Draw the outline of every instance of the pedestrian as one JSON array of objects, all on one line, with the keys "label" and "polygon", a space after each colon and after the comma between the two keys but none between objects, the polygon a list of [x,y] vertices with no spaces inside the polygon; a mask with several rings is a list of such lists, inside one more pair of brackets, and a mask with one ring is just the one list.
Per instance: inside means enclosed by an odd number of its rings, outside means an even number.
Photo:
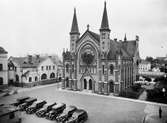
[{"label": "pedestrian", "polygon": [[163,117],[162,116],[162,110],[160,106],[159,108],[159,118]]}]

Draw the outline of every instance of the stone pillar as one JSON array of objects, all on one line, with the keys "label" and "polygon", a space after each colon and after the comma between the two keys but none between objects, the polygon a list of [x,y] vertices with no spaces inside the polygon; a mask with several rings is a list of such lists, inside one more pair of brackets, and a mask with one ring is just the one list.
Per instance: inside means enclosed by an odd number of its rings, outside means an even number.
[{"label": "stone pillar", "polygon": [[69,79],[69,89],[72,90],[72,79]]},{"label": "stone pillar", "polygon": [[117,95],[119,94],[119,84],[120,83],[116,82],[114,84],[114,94]]},{"label": "stone pillar", "polygon": [[77,89],[77,81],[78,80],[74,79],[74,91],[78,90]]},{"label": "stone pillar", "polygon": [[95,93],[95,81],[92,81],[92,93]]},{"label": "stone pillar", "polygon": [[108,89],[108,82],[104,82],[104,94],[107,95],[109,94]]},{"label": "stone pillar", "polygon": [[65,89],[65,80],[66,79],[62,78],[62,89]]},{"label": "stone pillar", "polygon": [[98,84],[98,93],[101,94],[102,94],[102,81],[99,81]]}]

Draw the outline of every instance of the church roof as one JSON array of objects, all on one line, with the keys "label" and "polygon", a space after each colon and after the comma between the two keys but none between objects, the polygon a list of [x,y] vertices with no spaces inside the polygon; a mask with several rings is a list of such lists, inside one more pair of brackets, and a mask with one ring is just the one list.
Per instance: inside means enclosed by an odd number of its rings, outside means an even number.
[{"label": "church roof", "polygon": [[70,34],[79,34],[79,30],[78,25],[76,13],[76,9],[74,9],[74,13],[73,18],[71,30]]},{"label": "church roof", "polygon": [[100,41],[100,35],[91,31],[88,32],[98,41]]},{"label": "church roof", "polygon": [[8,52],[2,47],[0,47],[0,54],[7,54]]},{"label": "church roof", "polygon": [[87,33],[88,33],[95,39],[99,42],[100,42],[100,35],[96,33],[89,30],[86,30],[84,34],[82,34],[82,35],[76,42],[76,43],[80,41],[85,35]]},{"label": "church roof", "polygon": [[116,42],[118,41],[111,40],[110,45],[110,49],[107,56],[108,59],[116,59],[116,57],[119,53],[122,57],[126,58],[130,58],[130,57],[126,50],[122,47],[121,46],[121,42]]},{"label": "church roof", "polygon": [[122,42],[122,47],[125,48],[131,57],[135,57],[134,56],[136,52],[136,47],[137,49],[136,45],[137,45],[135,40],[131,40],[133,41],[126,41]]},{"label": "church roof", "polygon": [[104,8],[102,20],[100,30],[101,31],[105,30],[110,31],[109,27],[108,18],[106,6],[106,1],[104,4]]}]

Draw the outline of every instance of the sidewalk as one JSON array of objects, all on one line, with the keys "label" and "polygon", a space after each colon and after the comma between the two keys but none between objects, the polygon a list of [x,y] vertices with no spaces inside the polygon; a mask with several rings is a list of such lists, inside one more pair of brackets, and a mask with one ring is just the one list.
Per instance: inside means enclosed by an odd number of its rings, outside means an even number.
[{"label": "sidewalk", "polygon": [[161,106],[162,110],[162,118],[159,118],[159,106],[153,105],[149,104],[151,105],[146,104],[148,105],[146,106],[144,111],[146,114],[146,115],[144,119],[143,123],[167,123],[167,107],[163,106]]}]

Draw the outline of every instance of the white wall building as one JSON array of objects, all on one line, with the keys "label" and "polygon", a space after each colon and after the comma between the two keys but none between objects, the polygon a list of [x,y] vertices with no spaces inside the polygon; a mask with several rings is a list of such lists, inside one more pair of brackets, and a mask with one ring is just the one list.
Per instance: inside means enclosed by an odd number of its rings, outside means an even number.
[{"label": "white wall building", "polygon": [[0,86],[3,85],[7,85],[8,83],[8,78],[7,80],[8,76],[8,72],[7,61],[7,54],[8,54],[6,50],[5,52],[5,49],[1,47],[0,48]]},{"label": "white wall building", "polygon": [[[32,55],[28,55],[28,57],[10,57],[9,60],[9,64],[11,60],[14,65],[14,69],[10,69],[14,71],[9,73],[9,78],[14,80],[8,80],[16,83],[16,84],[28,86],[32,86],[40,84],[45,84],[47,83],[52,81],[50,80],[55,80],[51,82],[55,82],[56,78],[58,78],[58,74],[59,75],[63,75],[60,73],[58,73],[58,68],[59,62],[55,62],[53,58],[52,60],[52,57],[40,57],[39,55],[33,56]],[[14,78],[12,77],[15,76]],[[60,77],[62,76],[59,76]]]},{"label": "white wall building", "polygon": [[151,63],[147,61],[143,60],[139,63],[139,73],[146,72],[151,70]]}]

